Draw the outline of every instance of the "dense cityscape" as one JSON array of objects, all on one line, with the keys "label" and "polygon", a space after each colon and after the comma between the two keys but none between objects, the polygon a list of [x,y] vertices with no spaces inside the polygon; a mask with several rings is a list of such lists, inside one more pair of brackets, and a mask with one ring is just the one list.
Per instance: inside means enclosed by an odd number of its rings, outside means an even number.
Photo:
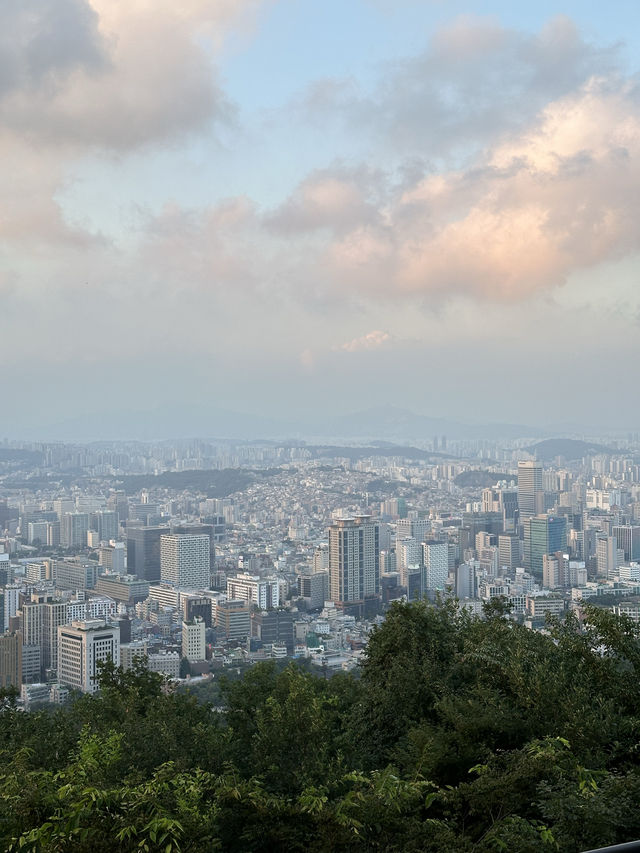
[{"label": "dense cityscape", "polygon": [[138,659],[176,683],[212,679],[227,668],[244,668],[262,660],[306,659],[321,672],[354,669],[362,657],[369,634],[394,600],[456,600],[457,606],[480,616],[487,603],[499,598],[512,618],[533,631],[547,631],[547,616],[561,619],[589,602],[640,622],[640,449],[634,434],[609,446],[578,440],[448,442],[444,435],[403,448],[384,441],[375,446],[323,446],[304,443],[206,441],[85,445],[4,443],[0,450],[0,560],[3,627],[0,675],[3,688],[16,687],[23,707],[67,701],[70,691],[95,692],[99,662],[109,659],[126,670]]},{"label": "dense cityscape", "polygon": [[640,853],[640,402],[628,380],[640,355],[640,31],[637,0],[174,0],[0,0],[0,852],[37,853]]}]

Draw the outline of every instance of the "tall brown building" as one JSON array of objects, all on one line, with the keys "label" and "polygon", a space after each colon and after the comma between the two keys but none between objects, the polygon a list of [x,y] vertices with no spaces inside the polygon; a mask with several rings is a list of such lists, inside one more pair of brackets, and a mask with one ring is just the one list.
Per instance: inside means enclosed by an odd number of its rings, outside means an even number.
[{"label": "tall brown building", "polygon": [[22,684],[22,635],[18,632],[0,634],[0,688],[16,687],[19,690]]}]

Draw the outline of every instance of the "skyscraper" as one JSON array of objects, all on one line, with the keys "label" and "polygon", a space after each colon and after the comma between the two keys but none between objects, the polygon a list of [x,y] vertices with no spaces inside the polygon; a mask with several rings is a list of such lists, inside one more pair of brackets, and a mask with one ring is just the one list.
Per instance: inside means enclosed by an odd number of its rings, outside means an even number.
[{"label": "skyscraper", "polygon": [[623,550],[625,561],[637,561],[640,557],[640,526],[636,525],[617,525],[612,527],[612,535],[616,537],[617,541],[617,546]]},{"label": "skyscraper", "polygon": [[206,656],[206,627],[203,619],[197,617],[190,621],[182,621],[182,656],[191,662],[200,661],[204,660]]},{"label": "skyscraper", "polygon": [[618,548],[617,537],[604,534],[599,534],[596,538],[596,550],[597,572],[599,577],[612,578],[616,576],[618,566],[624,562],[624,550]]},{"label": "skyscraper", "polygon": [[22,635],[18,632],[0,634],[0,689],[12,687],[20,688],[22,683],[22,645],[23,647]]},{"label": "skyscraper", "polygon": [[89,528],[89,515],[86,513],[76,512],[74,513],[64,513],[61,518],[60,539],[60,543],[64,548],[79,547],[83,547],[87,545],[87,532]]},{"label": "skyscraper", "polygon": [[566,518],[543,514],[526,519],[524,523],[524,559],[525,567],[538,581],[543,579],[543,555],[552,555],[559,551],[564,552],[567,548],[566,525]]},{"label": "skyscraper", "polygon": [[131,574],[135,574],[140,578],[152,582],[160,581],[160,541],[162,536],[171,532],[168,527],[132,527],[127,529],[127,571]]},{"label": "skyscraper", "polygon": [[510,571],[514,571],[520,564],[520,540],[516,535],[510,534],[503,534],[498,537],[499,559],[499,567],[505,567]]},{"label": "skyscraper", "polygon": [[113,539],[117,539],[119,532],[119,519],[116,511],[99,510],[91,513],[90,522],[91,529],[97,531],[99,536],[100,541],[107,542]]},{"label": "skyscraper", "polygon": [[543,498],[544,494],[543,487],[542,464],[532,461],[520,461],[518,465],[518,509],[521,520],[534,515],[543,511]]},{"label": "skyscraper", "polygon": [[378,594],[380,589],[379,542],[379,525],[371,520],[370,515],[361,515],[350,518],[337,519],[329,528],[329,560],[330,598],[337,603],[347,603],[361,601],[366,597]]},{"label": "skyscraper", "polygon": [[449,570],[448,551],[448,545],[446,542],[428,541],[422,544],[423,552],[423,592],[443,591],[447,583]]},{"label": "skyscraper", "polygon": [[161,536],[160,554],[162,582],[169,583],[175,586],[197,589],[208,589],[210,585],[210,537],[206,535],[174,534]]},{"label": "skyscraper", "polygon": [[472,564],[462,563],[456,569],[455,573],[456,583],[456,596],[461,599],[468,598],[474,598],[476,594],[475,569]]}]

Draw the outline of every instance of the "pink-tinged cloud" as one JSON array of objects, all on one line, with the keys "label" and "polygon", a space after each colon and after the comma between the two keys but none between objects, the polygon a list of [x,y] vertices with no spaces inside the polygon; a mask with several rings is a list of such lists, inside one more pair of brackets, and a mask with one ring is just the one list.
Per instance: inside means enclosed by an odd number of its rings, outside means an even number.
[{"label": "pink-tinged cloud", "polygon": [[265,223],[277,233],[290,234],[319,229],[326,229],[338,233],[344,233],[364,222],[379,222],[379,193],[381,174],[365,169],[350,170],[338,168],[318,170],[304,180],[290,197],[274,212],[265,218]]},{"label": "pink-tinged cloud", "polygon": [[356,352],[377,349],[391,342],[391,337],[389,333],[379,330],[373,330],[362,336],[351,340],[336,348],[347,352]]},{"label": "pink-tinged cloud", "polygon": [[640,184],[640,105],[632,87],[617,79],[594,79],[574,94],[552,102],[520,134],[504,135],[467,169],[415,176],[394,186],[392,174],[342,166],[315,171],[274,211],[264,213],[247,198],[237,198],[200,211],[168,210],[149,223],[141,266],[160,281],[177,280],[182,289],[230,289],[328,311],[340,300],[370,302],[401,298],[441,302],[462,295],[511,303],[563,285],[572,274],[619,259],[640,249],[640,231],[637,227],[637,201]]},{"label": "pink-tinged cloud", "polygon": [[640,231],[637,227],[637,201],[640,184],[640,107],[632,88],[612,88],[607,81],[593,80],[578,94],[550,104],[528,130],[487,151],[473,169],[428,177],[390,200],[380,215],[383,226],[364,222],[327,246],[326,263],[341,284],[380,293],[435,294],[445,296],[459,292],[496,299],[517,300],[532,293],[563,284],[571,273],[622,257],[640,247]]}]

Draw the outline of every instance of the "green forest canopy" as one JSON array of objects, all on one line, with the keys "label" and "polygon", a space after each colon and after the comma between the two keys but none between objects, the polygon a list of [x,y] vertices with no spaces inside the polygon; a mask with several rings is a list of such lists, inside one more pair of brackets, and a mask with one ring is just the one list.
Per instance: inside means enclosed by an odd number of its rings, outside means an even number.
[{"label": "green forest canopy", "polygon": [[454,602],[437,607],[423,602],[393,605],[384,624],[373,632],[359,678],[342,673],[325,680],[291,664],[279,672],[273,664],[255,664],[242,679],[222,684],[224,711],[199,703],[192,694],[169,690],[161,677],[141,669],[124,673],[110,665],[102,671],[100,694],[79,697],[67,707],[23,713],[6,693],[0,720],[0,746],[2,750],[0,848],[10,850],[41,851],[308,851],[456,851],[579,851],[640,837],[640,644],[637,626],[603,610],[588,608],[582,625],[572,616],[543,635],[508,621],[496,607],[483,621],[457,611]]}]

